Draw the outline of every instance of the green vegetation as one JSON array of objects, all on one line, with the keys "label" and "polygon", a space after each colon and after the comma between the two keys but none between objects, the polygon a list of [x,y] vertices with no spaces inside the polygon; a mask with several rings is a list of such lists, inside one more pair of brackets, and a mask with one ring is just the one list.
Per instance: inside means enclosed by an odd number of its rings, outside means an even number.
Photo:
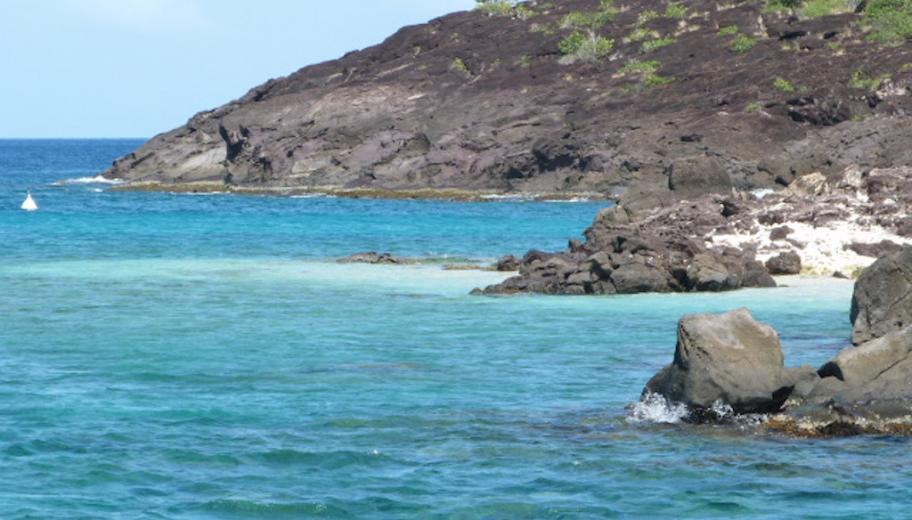
[{"label": "green vegetation", "polygon": [[720,28],[717,34],[720,36],[728,36],[735,35],[739,33],[739,28],[734,25]]},{"label": "green vegetation", "polygon": [[762,109],[763,105],[761,103],[754,101],[756,102],[751,102],[746,105],[744,109],[745,113],[751,113],[756,112]]},{"label": "green vegetation", "polygon": [[736,38],[731,42],[730,46],[730,50],[741,53],[746,52],[753,48],[757,44],[757,40],[750,36],[742,34],[738,34]]},{"label": "green vegetation", "polygon": [[450,67],[450,70],[461,74],[465,76],[470,76],[471,72],[465,63],[461,58],[457,57],[452,60]]},{"label": "green vegetation", "polygon": [[514,5],[512,1],[508,0],[476,0],[476,9],[489,15],[490,16],[512,16],[513,14]]},{"label": "green vegetation", "polygon": [[872,91],[878,90],[884,83],[891,80],[891,74],[883,74],[875,78],[866,76],[861,70],[855,70],[849,83],[850,88],[861,90]]},{"label": "green vegetation", "polygon": [[518,3],[517,0],[476,0],[476,9],[491,16],[508,16],[524,20],[536,15],[535,11],[528,7],[527,5]]},{"label": "green vegetation", "polygon": [[614,47],[614,40],[600,35],[597,32],[608,23],[614,20],[618,12],[613,4],[613,0],[602,0],[599,10],[591,12],[572,12],[566,15],[562,23],[562,28],[574,31],[559,43],[559,49],[564,56],[560,62],[565,64],[579,62],[593,62],[610,54]]},{"label": "green vegetation", "polygon": [[672,82],[675,78],[663,77],[657,73],[662,64],[656,60],[645,61],[632,60],[617,72],[616,76],[621,77],[632,75],[636,75],[640,76],[642,85],[646,87],[652,87],[664,85]]},{"label": "green vegetation", "polygon": [[873,26],[875,30],[872,36],[876,40],[888,42],[899,41],[912,38],[912,0],[870,0],[865,10],[865,20]]},{"label": "green vegetation", "polygon": [[912,72],[912,62],[904,64],[900,67],[899,71],[902,72]]},{"label": "green vegetation", "polygon": [[791,82],[783,78],[779,77],[774,80],[774,87],[779,90],[783,92],[787,92],[789,93],[797,91],[795,87]]},{"label": "green vegetation", "polygon": [[854,11],[855,2],[847,0],[804,0],[800,13],[809,18],[814,18],[836,14],[850,12]]},{"label": "green vegetation", "polygon": [[665,16],[669,18],[679,19],[683,19],[687,17],[687,13],[688,11],[686,7],[680,3],[676,2],[672,2],[672,3],[668,5],[665,12]]},{"label": "green vegetation", "polygon": [[625,42],[637,42],[646,40],[652,38],[660,38],[660,32],[641,27],[638,27],[626,37],[624,39]]},{"label": "green vegetation", "polygon": [[639,27],[644,25],[653,20],[660,18],[661,16],[658,12],[650,9],[649,9],[640,13],[638,17],[636,25]]},{"label": "green vegetation", "polygon": [[778,12],[789,11],[795,8],[800,4],[800,0],[768,0],[764,9],[765,12]]},{"label": "green vegetation", "polygon": [[518,65],[522,68],[526,69],[530,67],[532,63],[532,58],[527,55],[523,55],[519,60]]},{"label": "green vegetation", "polygon": [[641,47],[643,52],[651,52],[656,50],[673,44],[676,40],[671,37],[667,37],[649,41],[643,43]]}]

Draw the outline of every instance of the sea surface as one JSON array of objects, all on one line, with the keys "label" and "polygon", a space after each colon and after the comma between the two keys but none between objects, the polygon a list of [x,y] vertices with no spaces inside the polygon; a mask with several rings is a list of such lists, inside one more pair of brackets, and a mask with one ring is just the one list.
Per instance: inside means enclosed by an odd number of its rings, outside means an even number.
[{"label": "sea surface", "polygon": [[[831,440],[799,440],[763,433],[749,427],[680,425],[660,409],[630,409],[650,376],[673,358],[676,322],[682,314],[747,307],[780,331],[789,363],[818,365],[848,345],[850,282],[795,280],[790,287],[719,294],[592,297],[476,297],[469,290],[501,280],[500,273],[445,269],[445,264],[492,260],[501,254],[564,248],[568,238],[578,237],[604,203],[483,202],[479,203],[117,193],[89,180],[141,141],[0,141],[0,518],[296,518],[828,518],[907,518],[912,497],[912,444],[905,438],[865,437]],[[333,259],[369,249],[425,259],[411,266],[339,265]],[[18,208],[30,188],[42,209],[29,215]]]}]

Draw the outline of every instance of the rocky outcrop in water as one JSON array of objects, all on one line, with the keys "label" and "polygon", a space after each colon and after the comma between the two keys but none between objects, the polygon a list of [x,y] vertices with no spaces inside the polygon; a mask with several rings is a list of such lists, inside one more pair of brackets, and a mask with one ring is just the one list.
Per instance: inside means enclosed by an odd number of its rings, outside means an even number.
[{"label": "rocky outcrop in water", "polygon": [[[799,435],[824,436],[866,433],[912,433],[912,325],[891,322],[890,331],[857,346],[847,348],[815,371],[812,367],[786,368],[778,336],[771,327],[755,321],[746,309],[720,315],[685,316],[680,322],[674,361],[650,380],[644,390],[644,399],[659,396],[670,403],[686,405],[689,413],[686,419],[692,423],[731,419],[730,414],[773,414],[762,417],[769,428]],[[883,267],[892,263],[877,263],[863,274],[856,287],[883,287],[891,282],[896,272]],[[882,309],[884,300],[855,300],[859,313]]]},{"label": "rocky outcrop in water", "polygon": [[462,12],[403,29],[379,45],[266,82],[224,106],[196,114],[184,126],[158,136],[114,164],[104,175],[129,181],[125,189],[265,189],[365,189],[348,194],[393,190],[456,188],[500,192],[593,192],[619,198],[630,211],[735,189],[780,188],[805,173],[837,174],[852,163],[865,169],[912,164],[909,57],[904,46],[882,45],[868,39],[862,13],[846,12],[816,18],[769,10],[762,0],[723,3],[707,0],[684,0],[671,9],[665,0],[615,1],[616,16],[595,32],[613,43],[610,53],[594,61],[561,55],[561,43],[574,32],[567,15],[599,11],[601,0],[528,1],[520,8],[492,16],[482,11]]},{"label": "rocky outcrop in water", "polygon": [[539,293],[552,294],[613,294],[617,293],[717,291],[751,287],[776,286],[770,275],[797,274],[805,270],[818,274],[851,273],[871,264],[883,249],[912,243],[912,167],[866,170],[854,165],[830,180],[816,173],[799,179],[791,189],[760,196],[743,192],[704,195],[692,201],[681,201],[669,206],[631,211],[623,204],[601,211],[585,234],[586,242],[572,242],[566,251],[555,253],[532,251],[521,260],[518,275],[481,291],[487,294]]},{"label": "rocky outcrop in water", "polygon": [[852,300],[851,319],[853,326],[853,343],[860,344],[912,325],[912,246],[907,246],[899,251],[878,260],[861,274],[856,285]]},{"label": "rocky outcrop in water", "polygon": [[709,411],[717,402],[729,406],[737,413],[762,413],[779,411],[795,385],[784,365],[784,356],[777,333],[772,327],[757,322],[746,308],[720,315],[693,315],[682,318],[678,327],[678,339],[673,363],[662,370],[647,384],[645,392],[659,394],[674,402],[685,404],[693,410]]}]

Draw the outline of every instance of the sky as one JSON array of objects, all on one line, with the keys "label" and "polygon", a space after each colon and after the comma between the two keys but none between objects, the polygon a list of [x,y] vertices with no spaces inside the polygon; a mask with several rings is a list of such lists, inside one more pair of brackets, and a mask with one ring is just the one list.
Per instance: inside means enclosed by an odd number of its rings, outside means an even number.
[{"label": "sky", "polygon": [[226,103],[271,78],[284,76],[304,66],[343,56],[346,52],[377,44],[404,25],[421,23],[450,12],[472,8],[475,0],[3,0],[0,34],[0,138],[149,137],[184,124],[194,113]]}]

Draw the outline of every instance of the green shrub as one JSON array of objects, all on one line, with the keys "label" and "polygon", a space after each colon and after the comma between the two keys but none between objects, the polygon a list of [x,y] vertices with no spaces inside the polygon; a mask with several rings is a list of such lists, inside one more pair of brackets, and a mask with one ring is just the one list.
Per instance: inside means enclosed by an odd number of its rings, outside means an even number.
[{"label": "green shrub", "polygon": [[795,8],[800,4],[800,0],[768,0],[764,9],[765,12],[776,12],[789,11]]},{"label": "green shrub", "polygon": [[764,106],[760,103],[755,101],[756,102],[751,102],[746,105],[744,109],[745,113],[752,113],[761,110]]},{"label": "green shrub", "polygon": [[795,88],[793,84],[787,80],[780,77],[775,79],[774,83],[774,87],[779,90],[783,92],[795,92]]},{"label": "green shrub", "polygon": [[640,13],[638,17],[636,25],[639,26],[645,25],[647,23],[660,17],[661,15],[656,11],[649,9]]},{"label": "green shrub", "polygon": [[801,9],[801,14],[810,18],[814,18],[836,14],[850,12],[854,11],[854,3],[847,0],[805,0]]},{"label": "green shrub", "polygon": [[875,78],[867,77],[861,70],[855,70],[849,83],[850,88],[869,91],[874,91],[880,88],[883,84],[891,79],[891,74],[883,74]]},{"label": "green shrub", "polygon": [[461,58],[458,57],[453,59],[450,66],[450,70],[456,72],[465,76],[470,76],[471,72],[465,63]]},{"label": "green shrub", "polygon": [[664,47],[671,45],[677,41],[673,38],[668,37],[649,41],[643,43],[641,47],[643,52],[651,52]]},{"label": "green shrub", "polygon": [[623,77],[630,75],[637,75],[641,77],[641,84],[646,87],[652,87],[664,85],[672,82],[675,78],[664,77],[658,74],[658,70],[661,66],[661,62],[654,60],[646,61],[632,60],[618,71],[617,76]]},{"label": "green shrub", "polygon": [[717,34],[720,36],[726,36],[735,35],[739,33],[739,29],[737,26],[733,25],[721,28],[720,28]]},{"label": "green shrub", "polygon": [[885,41],[899,41],[912,38],[912,0],[870,0],[865,10],[865,19],[874,26],[875,30],[873,37],[878,40]]},{"label": "green shrub", "polygon": [[740,34],[730,43],[730,49],[736,52],[742,53],[748,51],[758,44],[756,39],[747,35]]},{"label": "green shrub", "polygon": [[513,2],[508,0],[476,0],[476,9],[489,15],[490,16],[512,16],[514,7]]},{"label": "green shrub", "polygon": [[596,35],[591,35],[578,31],[576,31],[562,40],[559,45],[560,51],[564,56],[560,63],[567,64],[577,62],[593,62],[610,54],[614,47],[614,40],[604,37]]},{"label": "green shrub", "polygon": [[677,2],[673,2],[666,7],[665,16],[669,18],[679,19],[683,19],[687,17],[687,8],[683,5]]},{"label": "green shrub", "polygon": [[563,18],[562,28],[574,29],[572,33],[563,39],[559,44],[559,49],[564,56],[560,61],[564,64],[573,63],[578,61],[589,62],[595,61],[611,53],[614,47],[614,40],[599,35],[598,31],[605,25],[614,20],[618,12],[614,5],[612,0],[601,0],[599,10],[590,12],[581,12],[577,11],[569,13]]}]

